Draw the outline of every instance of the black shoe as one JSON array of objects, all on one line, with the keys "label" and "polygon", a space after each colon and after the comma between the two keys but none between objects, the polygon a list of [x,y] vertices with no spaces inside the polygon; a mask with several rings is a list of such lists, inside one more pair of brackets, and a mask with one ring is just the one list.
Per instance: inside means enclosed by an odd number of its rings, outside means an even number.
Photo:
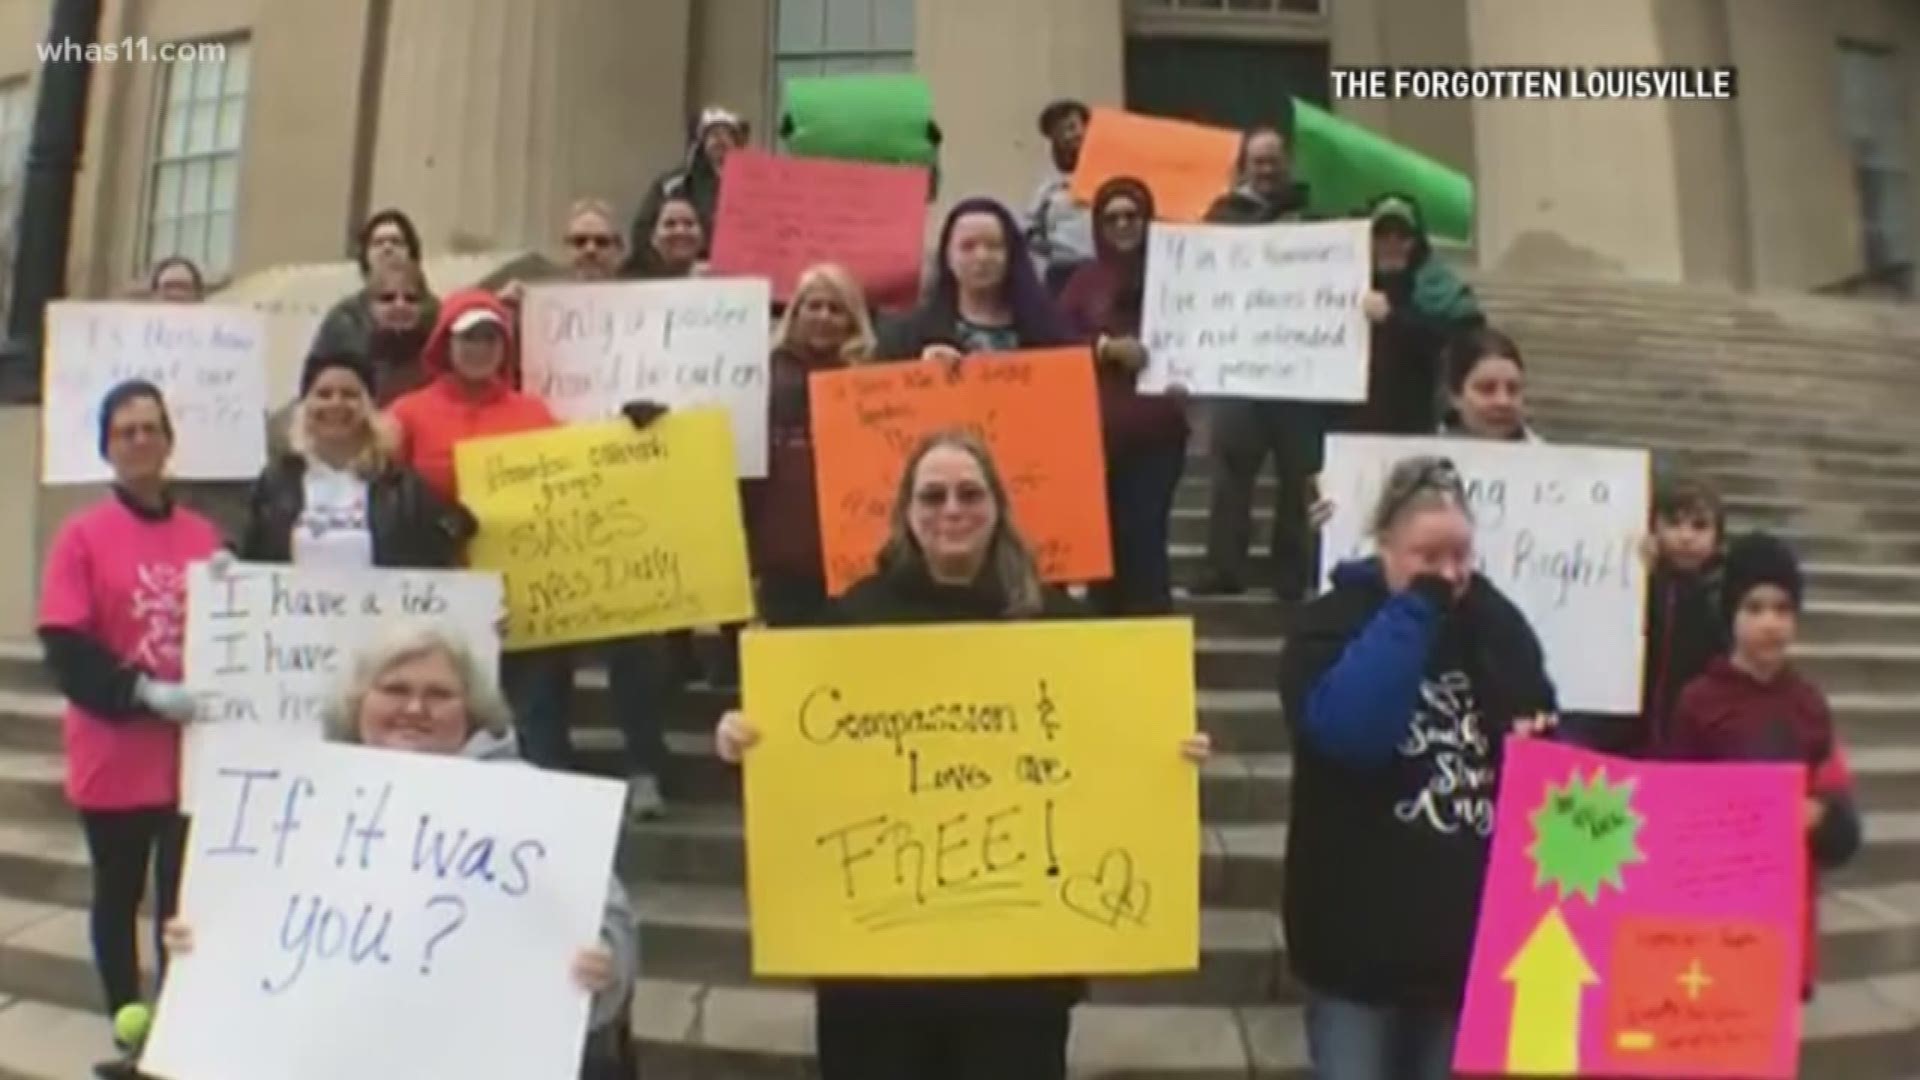
[{"label": "black shoe", "polygon": [[1241,596],[1246,590],[1242,583],[1224,574],[1213,572],[1205,575],[1191,586],[1189,591],[1192,596],[1199,597]]},{"label": "black shoe", "polygon": [[93,1069],[93,1073],[97,1080],[150,1080],[147,1076],[138,1070],[136,1057],[128,1055],[96,1064]]}]

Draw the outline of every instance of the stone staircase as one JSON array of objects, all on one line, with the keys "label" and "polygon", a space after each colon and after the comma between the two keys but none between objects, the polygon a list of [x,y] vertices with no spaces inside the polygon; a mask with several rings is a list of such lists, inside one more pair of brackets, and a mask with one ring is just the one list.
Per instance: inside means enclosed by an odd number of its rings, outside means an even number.
[{"label": "stone staircase", "polygon": [[[1682,289],[1496,278],[1479,284],[1499,324],[1514,332],[1530,359],[1531,396],[1544,437],[1557,441],[1652,447],[1673,464],[1711,476],[1728,495],[1736,528],[1763,525],[1792,538],[1808,563],[1810,595],[1799,662],[1827,688],[1853,756],[1870,843],[1854,865],[1829,880],[1821,902],[1823,983],[1806,1016],[1805,1076],[1822,1080],[1900,1080],[1920,1076],[1920,423],[1920,308],[1793,299],[1754,299]],[[1201,722],[1220,752],[1202,772],[1204,939],[1199,971],[1175,977],[1099,981],[1076,1017],[1071,1054],[1076,1076],[1211,1079],[1307,1076],[1297,989],[1288,978],[1278,912],[1290,767],[1274,681],[1280,629],[1268,598],[1182,599],[1197,624]],[[805,987],[755,981],[750,974],[737,775],[712,757],[706,733],[724,698],[696,687],[675,711],[671,734],[680,798],[667,821],[630,831],[620,857],[641,918],[645,976],[632,1013],[648,1080],[807,1076],[812,1017]],[[30,646],[0,649],[0,1080],[70,1080],[108,1046],[85,942],[85,848],[59,790],[58,704]],[[1196,455],[1176,508],[1173,549],[1183,581],[1197,569],[1205,527],[1206,463]],[[586,672],[579,741],[593,767],[618,770],[617,738],[606,722],[603,678]]]}]

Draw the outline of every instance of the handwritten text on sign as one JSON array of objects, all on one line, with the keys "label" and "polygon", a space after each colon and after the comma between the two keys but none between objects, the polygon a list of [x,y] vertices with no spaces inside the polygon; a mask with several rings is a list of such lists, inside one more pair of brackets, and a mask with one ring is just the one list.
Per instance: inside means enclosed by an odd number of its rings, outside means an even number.
[{"label": "handwritten text on sign", "polygon": [[567,975],[574,955],[598,940],[622,799],[617,784],[510,765],[337,745],[289,746],[255,741],[224,743],[190,840],[180,911],[196,935],[193,952],[173,962],[142,1068],[165,1076],[272,1076],[298,1080],[360,1076],[563,1078],[577,1074],[589,1000]]},{"label": "handwritten text on sign", "polygon": [[1013,503],[1015,524],[1031,547],[1047,581],[1100,581],[1112,573],[1103,451],[1092,362],[1084,348],[968,357],[955,372],[937,363],[893,364],[813,375],[810,384],[819,499],[828,585],[836,595],[871,572],[884,539],[905,460],[927,435],[954,428],[971,430],[989,445]]},{"label": "handwritten text on sign", "polygon": [[718,405],[727,409],[732,421],[739,476],[766,476],[770,289],[766,281],[757,279],[692,279],[633,283],[543,285],[528,289],[523,314],[525,385],[567,422],[589,422],[610,417],[627,401],[648,400],[675,406]]},{"label": "handwritten text on sign", "polygon": [[1705,1076],[1786,1078],[1796,1076],[1805,902],[1804,768],[1785,764],[1654,764],[1613,758],[1539,740],[1510,739],[1503,762],[1492,857],[1480,915],[1454,1066],[1471,1075],[1648,1077]]},{"label": "handwritten text on sign", "polygon": [[756,274],[771,278],[775,299],[787,301],[803,271],[822,262],[836,262],[854,274],[875,306],[910,306],[918,297],[929,181],[926,169],[775,155],[745,149],[728,155],[718,209],[712,271],[723,275]]},{"label": "handwritten text on sign", "polygon": [[1150,357],[1139,386],[1154,393],[1179,384],[1197,396],[1300,400],[1361,401],[1367,397],[1369,328],[1360,303],[1370,287],[1370,231],[1365,221],[1251,226],[1155,224],[1150,231],[1142,336]]},{"label": "handwritten text on sign", "polygon": [[662,630],[742,621],[753,611],[745,538],[725,412],[705,408],[671,413],[640,433],[623,420],[461,443],[455,451],[460,497],[482,522],[468,552],[471,565],[504,573],[509,621],[507,645],[517,649],[590,641]]},{"label": "handwritten text on sign", "polygon": [[743,639],[744,706],[763,731],[745,772],[750,893],[756,973],[771,976],[958,976],[1191,970],[1198,961],[1198,810],[1196,769],[1179,755],[1179,742],[1196,730],[1191,623],[1169,620],[750,633]]},{"label": "handwritten text on sign", "polygon": [[1630,714],[1640,708],[1644,621],[1645,569],[1636,552],[1649,509],[1649,461],[1644,451],[1444,439],[1330,436],[1321,486],[1336,507],[1323,541],[1323,579],[1338,562],[1371,553],[1368,523],[1386,479],[1396,462],[1419,455],[1449,458],[1462,473],[1475,523],[1475,545],[1480,571],[1518,605],[1540,638],[1562,705],[1571,710]]},{"label": "handwritten text on sign", "polygon": [[111,472],[99,453],[99,408],[105,393],[124,380],[141,379],[154,383],[165,395],[176,439],[169,472],[177,478],[199,480],[252,479],[266,461],[266,333],[264,316],[249,309],[208,304],[110,303],[65,301],[48,305],[43,419],[43,481],[51,485],[109,481]]}]

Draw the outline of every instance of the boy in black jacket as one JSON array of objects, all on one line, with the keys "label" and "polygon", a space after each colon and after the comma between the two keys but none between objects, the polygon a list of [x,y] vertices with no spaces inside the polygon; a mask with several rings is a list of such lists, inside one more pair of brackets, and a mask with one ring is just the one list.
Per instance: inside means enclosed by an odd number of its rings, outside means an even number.
[{"label": "boy in black jacket", "polygon": [[1724,510],[1720,495],[1706,482],[1693,478],[1678,478],[1662,483],[1656,492],[1648,587],[1641,724],[1624,753],[1648,755],[1665,741],[1681,691],[1706,669],[1711,660],[1728,649],[1727,626],[1718,602]]}]

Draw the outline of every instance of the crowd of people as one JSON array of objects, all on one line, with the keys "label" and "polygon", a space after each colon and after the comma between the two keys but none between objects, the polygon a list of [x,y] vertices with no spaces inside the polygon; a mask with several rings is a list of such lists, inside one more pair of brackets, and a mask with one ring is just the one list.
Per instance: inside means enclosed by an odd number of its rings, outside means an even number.
[{"label": "crowd of people", "polygon": [[[1475,522],[1460,475],[1442,456],[1399,462],[1370,516],[1377,555],[1335,568],[1331,588],[1315,597],[1323,440],[1332,431],[1532,442],[1521,353],[1431,248],[1415,200],[1388,191],[1363,208],[1374,238],[1369,398],[1353,406],[1141,393],[1146,238],[1157,212],[1149,183],[1113,176],[1082,206],[1068,192],[1090,117],[1085,105],[1063,100],[1039,115],[1051,148],[1047,175],[1024,217],[990,198],[960,198],[941,222],[922,299],[912,311],[873,312],[856,277],[831,262],[808,270],[770,323],[767,476],[740,486],[760,623],[771,628],[1164,615],[1176,610],[1168,526],[1196,425],[1206,428],[1213,494],[1204,570],[1185,590],[1197,598],[1247,592],[1256,476],[1271,457],[1277,482],[1268,584],[1289,628],[1277,674],[1295,761],[1283,911],[1292,970],[1307,992],[1306,1033],[1316,1075],[1331,1080],[1446,1078],[1491,841],[1486,829],[1445,827],[1398,812],[1436,774],[1436,746],[1416,733],[1445,722],[1491,798],[1505,736],[1567,737],[1541,647],[1524,614],[1475,568]],[[136,918],[152,877],[154,917],[175,954],[192,947],[193,929],[174,920],[186,827],[178,812],[179,729],[198,713],[181,665],[187,566],[233,559],[332,568],[457,568],[481,524],[459,501],[452,455],[463,440],[555,427],[555,414],[521,379],[519,309],[529,283],[433,296],[423,275],[423,238],[401,210],[368,219],[356,250],[365,285],[329,312],[301,368],[298,399],[272,417],[271,461],[244,492],[167,481],[174,431],[159,387],[128,382],[101,402],[99,436],[113,491],[64,523],[47,559],[39,622],[47,662],[66,698],[67,793],[80,812],[93,862],[92,940],[109,1011],[141,1000]],[[1074,596],[1042,581],[988,446],[961,433],[934,434],[907,458],[873,574],[836,599],[827,590],[810,423],[809,375],[857,365],[918,360],[958,367],[971,355],[1084,345],[1096,366],[1114,575]],[[1843,862],[1861,843],[1841,746],[1823,696],[1787,662],[1803,590],[1792,552],[1765,535],[1728,539],[1719,497],[1703,480],[1663,482],[1651,519],[1643,713],[1608,721],[1610,750],[1693,761],[1775,759],[1807,764],[1809,848],[1822,866]],[[328,725],[330,737],[371,747],[572,768],[575,672],[595,653],[607,663],[611,715],[625,737],[631,816],[658,817],[672,792],[662,721],[693,669],[685,634],[508,653],[494,686],[455,635],[414,626],[362,655]],[[824,982],[817,988],[818,1054],[828,1080],[865,1077],[1061,1078],[1079,979]],[[751,137],[738,116],[716,108],[701,115],[685,160],[648,187],[629,230],[601,199],[578,200],[560,223],[571,281],[660,280],[703,274],[727,155]],[[565,961],[596,1001],[583,1076],[631,1075],[622,1017],[638,968],[631,914],[616,880],[600,939]],[[1284,131],[1250,129],[1209,220],[1248,227],[1304,219],[1308,193],[1292,177]],[[195,303],[205,286],[191,261],[169,257],[153,267],[153,299]],[[738,763],[757,742],[754,719],[732,711],[715,719],[717,752]],[[636,399],[618,411],[644,429],[667,407]],[[130,1052],[100,1066],[102,1077],[139,1076]],[[732,681],[731,656],[707,657],[709,682]],[[1210,752],[1204,734],[1177,749],[1196,762]]]}]

